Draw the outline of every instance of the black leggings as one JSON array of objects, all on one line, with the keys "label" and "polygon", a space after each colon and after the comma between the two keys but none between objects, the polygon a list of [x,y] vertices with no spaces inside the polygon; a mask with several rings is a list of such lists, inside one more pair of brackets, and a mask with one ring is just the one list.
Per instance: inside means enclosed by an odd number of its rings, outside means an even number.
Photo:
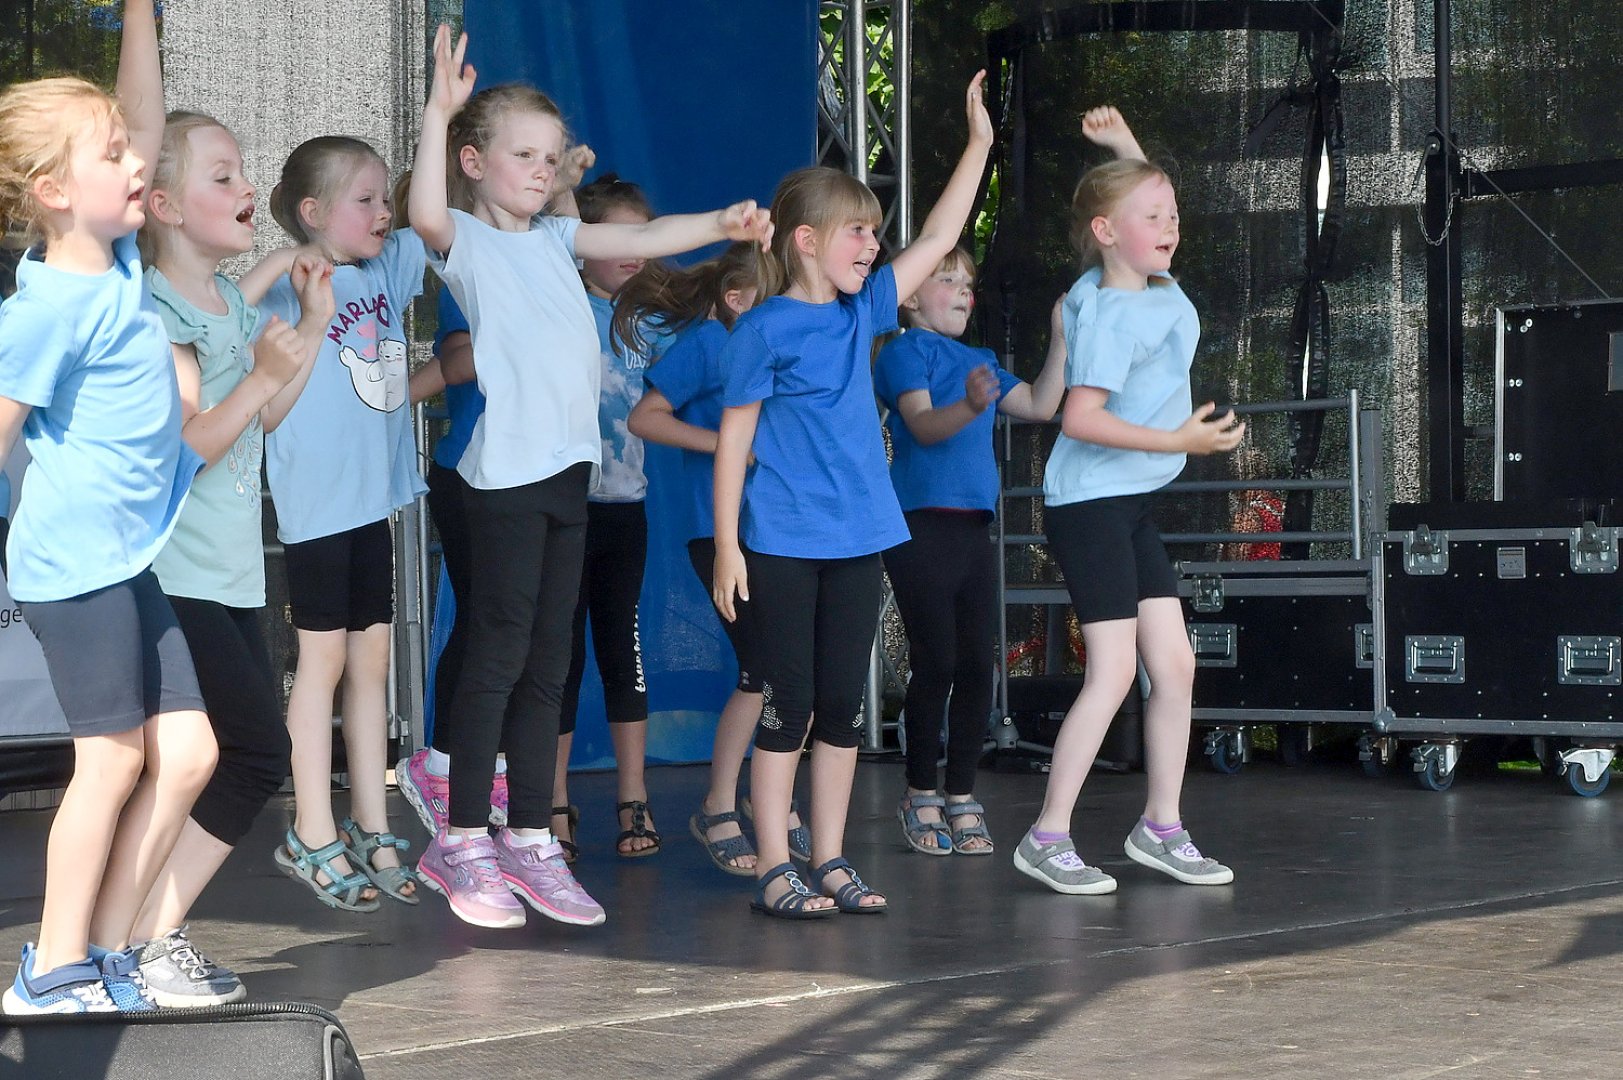
[{"label": "black leggings", "polygon": [[[716,614],[733,649],[739,670],[739,676],[736,689],[748,693],[761,693],[760,670],[754,632],[751,627],[752,603],[735,597],[735,619],[730,622]],[[692,566],[706,595],[710,594],[714,578],[715,546],[713,537],[701,537],[689,541],[687,547]]]},{"label": "black leggings", "polygon": [[995,551],[988,532],[989,514],[926,509],[905,514],[912,539],[885,552],[884,562],[908,636],[910,677],[905,706],[907,784],[918,790],[936,789],[943,713],[948,721],[946,792],[955,795],[971,794],[988,727],[993,694],[997,607]]},{"label": "black leggings", "polygon": [[467,482],[454,470],[435,463],[429,469],[427,504],[441,545],[443,561],[455,602],[453,624],[437,663],[435,677],[433,747],[449,755],[452,701],[466,653],[471,595],[471,544],[466,506]]},{"label": "black leggings", "polygon": [[450,825],[459,828],[483,828],[488,817],[490,784],[498,747],[506,746],[510,797],[509,822],[513,828],[549,828],[563,683],[569,666],[570,623],[580,581],[586,534],[586,493],[591,466],[579,463],[550,478],[516,488],[485,490],[468,487],[465,498],[471,541],[471,607],[466,654],[452,700]]},{"label": "black leggings", "polygon": [[648,544],[647,521],[644,502],[589,503],[585,553],[572,627],[571,660],[564,688],[560,734],[573,733],[586,657],[586,624],[590,613],[593,646],[604,691],[607,720],[612,723],[644,722],[648,716],[647,688],[640,647],[638,604],[643,582]]},{"label": "black leggings", "polygon": [[243,838],[270,797],[278,792],[289,771],[291,744],[260,623],[263,609],[236,608],[205,600],[171,596],[169,600],[188,645],[208,717],[218,745],[218,763],[189,816],[211,836],[233,847]]},{"label": "black leggings", "polygon": [[765,555],[745,550],[753,614],[751,629],[762,669],[763,712],[754,743],[759,750],[795,753],[805,742],[809,725],[813,739],[832,746],[852,749],[860,743],[865,676],[878,623],[883,584],[881,559],[878,554],[826,560]]}]

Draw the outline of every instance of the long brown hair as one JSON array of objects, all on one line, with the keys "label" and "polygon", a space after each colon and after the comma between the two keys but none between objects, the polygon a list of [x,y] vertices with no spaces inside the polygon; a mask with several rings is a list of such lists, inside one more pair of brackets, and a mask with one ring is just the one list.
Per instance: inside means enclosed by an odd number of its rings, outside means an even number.
[{"label": "long brown hair", "polygon": [[665,332],[676,333],[713,315],[730,331],[736,318],[726,303],[727,293],[757,286],[757,245],[751,242],[735,242],[715,258],[684,269],[673,269],[651,262],[624,284],[615,299],[612,336],[639,353],[648,348],[642,328],[655,323]]}]

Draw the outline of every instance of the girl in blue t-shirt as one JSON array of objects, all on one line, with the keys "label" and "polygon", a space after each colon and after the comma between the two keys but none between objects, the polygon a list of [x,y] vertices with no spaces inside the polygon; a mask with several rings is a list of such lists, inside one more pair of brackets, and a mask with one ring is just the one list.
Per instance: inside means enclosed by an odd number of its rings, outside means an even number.
[{"label": "girl in blue t-shirt", "polygon": [[[359,139],[329,135],[301,143],[288,158],[270,200],[273,216],[295,241],[331,261],[335,312],[322,329],[319,348],[297,400],[265,442],[266,467],[284,553],[291,617],[298,637],[298,660],[287,706],[295,797],[295,821],[274,854],[277,865],[327,906],[354,911],[375,910],[378,891],[405,904],[417,903],[415,874],[398,860],[407,843],[391,834],[385,805],[387,694],[393,601],[393,548],[389,516],[427,490],[418,472],[408,391],[405,311],[422,286],[426,263],[422,245],[409,229],[394,230],[387,170],[374,148]],[[350,817],[336,822],[331,795],[331,707],[340,682],[342,723],[351,788]],[[302,319],[302,301],[285,273],[267,291],[260,310],[291,323]]]},{"label": "girl in blue t-shirt", "polygon": [[135,234],[144,221],[143,194],[164,133],[163,86],[152,1],[125,0],[117,100],[81,79],[59,78],[17,84],[0,93],[0,231],[44,242],[26,252],[17,269],[17,292],[0,307],[0,467],[20,433],[32,458],[8,542],[9,585],[39,643],[74,746],[74,771],[50,830],[38,944],[25,945],[15,978],[2,995],[7,1015],[155,1009],[130,942],[131,928],[215,763],[217,749],[182,632],[150,566],[172,531],[200,460],[183,444],[175,368],[161,319],[144,284]]},{"label": "girl in blue t-shirt", "polygon": [[[453,49],[449,28],[441,25],[434,40],[434,70],[410,192],[410,218],[468,320],[485,408],[457,469],[469,485],[466,507],[471,535],[471,619],[467,654],[453,700],[448,824],[429,845],[418,865],[426,884],[446,895],[454,914],[475,925],[512,928],[525,922],[524,903],[548,917],[580,926],[602,923],[605,913],[577,882],[550,830],[562,688],[570,660],[570,629],[584,554],[587,493],[602,454],[597,412],[602,367],[597,332],[575,259],[649,259],[727,239],[765,239],[770,219],[749,202],[709,214],[662,217],[642,225],[593,223],[541,214],[556,185],[566,134],[556,105],[534,88],[513,84],[473,93],[474,72],[464,64],[465,35]],[[487,796],[498,744],[506,746],[510,797],[507,827],[490,834]]]},{"label": "girl in blue t-shirt", "polygon": [[1084,134],[1119,158],[1085,173],[1072,200],[1072,238],[1086,270],[1064,299],[1063,324],[1068,353],[1062,431],[1044,470],[1045,519],[1052,555],[1064,575],[1087,648],[1084,687],[1066,717],[1056,742],[1043,810],[1014,853],[1015,867],[1063,894],[1099,894],[1114,891],[1116,880],[1081,861],[1068,834],[1075,803],[1103,737],[1133,680],[1140,655],[1153,686],[1145,707],[1146,769],[1149,789],[1144,814],[1124,843],[1128,857],[1189,884],[1226,884],[1233,871],[1201,855],[1181,825],[1179,802],[1189,740],[1194,659],[1185,629],[1175,575],[1153,520],[1155,492],[1178,476],[1188,455],[1233,450],[1245,432],[1230,413],[1214,419],[1211,402],[1192,412],[1189,373],[1200,328],[1194,309],[1168,271],[1179,241],[1177,202],[1167,174],[1147,161],[1117,110],[1104,106],[1084,116]]},{"label": "girl in blue t-shirt", "polygon": [[[637,347],[615,338],[611,328],[616,293],[646,262],[636,258],[582,259],[582,277],[597,329],[602,367],[597,417],[602,445],[600,483],[589,497],[585,555],[572,628],[571,663],[564,687],[553,801],[553,830],[568,829],[570,842],[574,840],[567,776],[586,657],[586,626],[590,614],[593,647],[617,769],[618,855],[631,859],[656,854],[662,842],[649,809],[645,773],[648,695],[640,644],[638,609],[647,556],[646,479],[643,442],[626,427],[629,413],[643,393],[643,375],[665,341],[663,334],[639,333]],[[582,222],[645,226],[655,215],[641,188],[610,173],[576,190],[575,199]]]},{"label": "girl in blue t-shirt", "polygon": [[[615,333],[633,341],[647,323],[654,322],[679,335],[646,374],[647,389],[630,414],[627,427],[639,438],[682,449],[690,522],[683,537],[696,575],[708,593],[716,560],[712,516],[712,477],[725,381],[719,357],[737,318],[754,305],[758,285],[754,245],[734,244],[720,257],[682,271],[660,270],[638,274],[621,290],[616,307]],[[749,604],[738,602],[736,620],[721,622],[739,664],[737,686],[721,710],[714,737],[709,789],[698,811],[690,819],[690,830],[719,869],[738,876],[754,876],[755,852],[742,831],[737,808],[738,779],[762,705],[759,669],[751,636],[746,631]]]},{"label": "girl in blue t-shirt", "polygon": [[219,746],[219,764],[194,806],[163,872],[134,927],[132,942],[141,944],[141,972],[160,1005],[188,1007],[228,1003],[246,995],[235,973],[213,963],[190,942],[184,926],[189,909],[288,775],[290,744],[262,626],[265,598],[260,481],[263,429],[274,429],[296,399],[333,308],[329,264],[304,255],[295,270],[305,317],[298,329],[272,317],[253,345],[259,315],[236,285],[217,271],[221,260],[248,252],[254,240],[255,189],[243,175],[241,152],[232,133],[211,116],[179,111],[170,115],[150,186],[143,241],[154,255],[145,276],[172,345],[186,441],[206,464],[154,569],[185,635]]},{"label": "girl in blue t-shirt", "polygon": [[[881,551],[908,538],[889,475],[873,399],[870,359],[875,335],[895,328],[900,299],[912,295],[955,245],[971,210],[993,134],[982,100],[983,71],[967,89],[968,146],[915,242],[877,270],[879,210],[874,194],[850,176],[825,167],[797,171],[780,183],[772,210],[776,230],[760,291],[769,298],[741,316],[722,354],[727,383],[715,467],[715,564],[712,599],[730,621],[740,598],[754,602],[764,701],[750,773],[758,849],[756,909],[792,919],[885,910],[886,898],[866,885],[841,854],[861,727],[864,675],[879,618],[882,584]],[[787,831],[795,773],[808,730],[813,741],[810,884],[803,881],[788,858]]]},{"label": "girl in blue t-shirt", "polygon": [[[1064,337],[1056,327],[1047,358],[1034,385],[1000,368],[991,350],[960,344],[974,303],[975,265],[969,251],[956,247],[902,307],[908,330],[881,349],[874,371],[875,392],[887,410],[893,451],[892,480],[912,538],[884,553],[884,562],[908,637],[909,676],[905,713],[907,787],[897,813],[908,845],[925,854],[991,855],[994,845],[973,788],[992,709],[994,644],[998,622],[997,553],[986,528],[996,511],[999,481],[992,443],[993,409],[1023,420],[1051,421],[1063,395]],[[943,714],[948,728],[945,797],[937,792]]]}]

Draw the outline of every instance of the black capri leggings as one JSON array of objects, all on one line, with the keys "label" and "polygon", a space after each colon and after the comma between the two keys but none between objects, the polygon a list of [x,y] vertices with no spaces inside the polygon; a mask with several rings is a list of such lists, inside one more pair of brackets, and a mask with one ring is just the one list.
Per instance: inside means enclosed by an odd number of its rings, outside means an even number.
[{"label": "black capri leggings", "polygon": [[638,624],[638,604],[644,576],[648,539],[645,505],[641,501],[626,503],[589,503],[585,553],[578,596],[573,616],[570,665],[564,688],[560,735],[573,733],[585,666],[587,618],[590,614],[593,646],[604,690],[607,718],[610,723],[644,722],[648,716],[647,686],[642,662]]},{"label": "black capri leggings", "polygon": [[796,753],[804,743],[810,725],[812,738],[831,746],[854,749],[860,741],[865,675],[879,618],[883,584],[881,557],[877,554],[826,560],[767,555],[745,550],[753,612],[751,629],[762,669],[763,712],[754,743],[759,750]]},{"label": "black capri leggings", "polygon": [[204,703],[219,748],[216,769],[195,803],[190,815],[207,833],[233,847],[243,838],[270,797],[277,793],[289,772],[291,745],[261,626],[263,608],[233,608],[209,600],[170,596],[170,603],[189,647]]},{"label": "black capri leggings", "polygon": [[918,790],[936,789],[943,714],[948,721],[946,791],[954,796],[971,794],[988,727],[993,695],[997,608],[995,552],[988,530],[991,513],[924,509],[905,514],[912,539],[884,552],[884,561],[908,638],[909,680],[905,708],[907,785]]},{"label": "black capri leggings", "polygon": [[[748,693],[761,693],[760,666],[751,623],[753,609],[751,603],[735,597],[735,620],[730,622],[716,614],[733,649],[739,670],[736,690]],[[715,546],[713,537],[701,537],[689,541],[687,547],[692,566],[706,595],[710,594],[714,578]]]}]

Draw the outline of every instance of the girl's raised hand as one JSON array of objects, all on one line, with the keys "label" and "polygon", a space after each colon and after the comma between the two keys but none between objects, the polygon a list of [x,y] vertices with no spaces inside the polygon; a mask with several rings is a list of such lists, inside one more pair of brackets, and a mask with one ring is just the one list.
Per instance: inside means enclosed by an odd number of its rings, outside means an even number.
[{"label": "girl's raised hand", "polygon": [[1116,107],[1107,105],[1093,108],[1085,113],[1082,120],[1082,129],[1085,137],[1096,144],[1110,150],[1119,158],[1141,158],[1143,154],[1126,120]]},{"label": "girl's raised hand", "polygon": [[468,39],[464,32],[452,48],[450,26],[441,23],[436,32],[433,51],[434,70],[430,85],[428,106],[447,118],[463,105],[472,95],[476,79],[475,68],[463,63]]},{"label": "girl's raised hand", "polygon": [[992,142],[994,131],[991,119],[984,103],[984,84],[986,73],[983,68],[972,79],[966,91],[966,108],[969,139],[971,143],[983,143],[988,145]]},{"label": "girl's raised hand", "polygon": [[758,243],[763,251],[769,250],[774,230],[769,210],[759,206],[752,200],[746,200],[727,207],[718,212],[718,223],[726,238],[735,241],[752,241]]},{"label": "girl's raised hand", "polygon": [[564,155],[557,172],[555,182],[555,189],[559,191],[573,189],[579,185],[585,173],[596,163],[596,152],[587,144],[577,144],[569,149]]},{"label": "girl's raised hand", "polygon": [[278,390],[292,381],[312,353],[294,327],[272,315],[253,347],[255,373],[268,379]]},{"label": "girl's raised hand", "polygon": [[308,318],[312,325],[329,323],[336,309],[332,285],[333,268],[331,263],[319,255],[301,250],[294,258],[289,274],[290,282],[298,298],[301,312],[301,322]]}]

